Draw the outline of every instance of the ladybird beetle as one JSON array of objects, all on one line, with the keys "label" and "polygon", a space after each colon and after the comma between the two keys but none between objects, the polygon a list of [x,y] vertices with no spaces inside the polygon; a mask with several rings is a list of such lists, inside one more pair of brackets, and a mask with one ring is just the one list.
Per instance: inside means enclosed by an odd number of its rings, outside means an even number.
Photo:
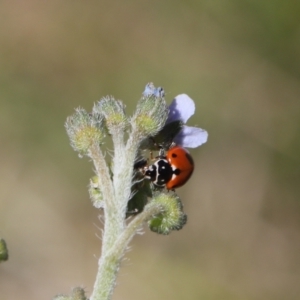
[{"label": "ladybird beetle", "polygon": [[172,190],[181,186],[185,184],[191,176],[193,172],[194,168],[194,162],[191,156],[187,150],[179,146],[174,146],[168,150],[166,155],[161,151],[156,162],[152,165],[145,168],[144,174],[145,178],[150,179],[156,186],[161,187],[165,186],[168,190]]}]

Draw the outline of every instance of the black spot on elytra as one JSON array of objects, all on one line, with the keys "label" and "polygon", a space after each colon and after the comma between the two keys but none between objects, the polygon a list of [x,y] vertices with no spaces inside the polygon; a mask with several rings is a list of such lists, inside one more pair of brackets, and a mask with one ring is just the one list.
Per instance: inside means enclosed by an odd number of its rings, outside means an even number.
[{"label": "black spot on elytra", "polygon": [[172,157],[175,158],[177,157],[177,154],[176,153],[172,153]]},{"label": "black spot on elytra", "polygon": [[176,175],[178,175],[182,172],[181,171],[180,169],[176,169],[172,172]]}]

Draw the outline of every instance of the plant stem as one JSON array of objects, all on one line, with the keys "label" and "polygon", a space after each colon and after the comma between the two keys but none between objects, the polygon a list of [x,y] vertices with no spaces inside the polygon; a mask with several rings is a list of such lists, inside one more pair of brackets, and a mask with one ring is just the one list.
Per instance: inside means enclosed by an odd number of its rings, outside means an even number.
[{"label": "plant stem", "polygon": [[101,150],[100,146],[96,144],[91,146],[90,151],[90,155],[93,160],[98,177],[102,181],[98,183],[105,203],[104,208],[104,227],[102,243],[102,252],[98,264],[98,271],[91,300],[105,300],[110,299],[116,280],[116,276],[119,269],[120,262],[125,249],[117,251],[120,254],[111,254],[117,240],[125,229],[125,218],[127,203],[130,197],[131,191],[131,184],[135,155],[137,146],[135,143],[133,151],[124,151],[123,136],[117,133],[113,135],[114,142],[116,150],[113,161],[119,163],[114,166],[114,171],[113,182],[110,176],[109,170]]},{"label": "plant stem", "polygon": [[[130,138],[124,152],[114,153],[120,157],[114,157],[114,161],[119,161],[118,167],[114,166],[115,174],[112,182],[107,165],[99,145],[92,145],[90,149],[90,155],[93,160],[98,177],[100,179],[99,186],[103,195],[103,200],[105,201],[104,212],[105,221],[104,226],[101,257],[98,262],[98,271],[92,294],[90,300],[106,300],[110,299],[116,282],[116,278],[120,263],[129,242],[145,221],[155,214],[161,212],[161,207],[152,205],[145,206],[144,212],[135,217],[126,227],[125,218],[127,203],[130,197],[133,171],[133,167],[137,149],[139,143]],[[119,143],[118,147],[122,147],[121,140],[115,142]]]},{"label": "plant stem", "polygon": [[112,293],[115,281],[119,263],[118,259],[112,261],[110,257],[107,254],[114,244],[118,236],[120,235],[124,228],[123,216],[118,209],[115,199],[115,194],[108,167],[99,145],[95,144],[90,147],[90,155],[93,160],[98,177],[101,181],[99,184],[105,203],[104,210],[104,215],[105,219],[102,243],[102,251],[101,256],[98,262],[98,271],[92,294],[90,299],[92,300],[109,299]]},{"label": "plant stem", "polygon": [[101,180],[98,185],[103,196],[105,203],[106,207],[110,206],[114,206],[114,191],[112,183],[110,176],[109,170],[102,152],[99,144],[95,143],[90,147],[90,156],[93,160],[97,175],[98,175],[98,180]]},{"label": "plant stem", "polygon": [[115,285],[116,278],[119,268],[121,260],[127,247],[129,243],[133,237],[142,226],[144,222],[148,221],[152,216],[162,212],[162,207],[159,205],[149,205],[145,207],[144,211],[137,216],[130,222],[126,228],[115,242],[111,249],[104,255],[102,255],[99,261],[99,265],[98,272],[92,296],[91,296],[90,300],[106,300],[111,299],[113,289]]}]

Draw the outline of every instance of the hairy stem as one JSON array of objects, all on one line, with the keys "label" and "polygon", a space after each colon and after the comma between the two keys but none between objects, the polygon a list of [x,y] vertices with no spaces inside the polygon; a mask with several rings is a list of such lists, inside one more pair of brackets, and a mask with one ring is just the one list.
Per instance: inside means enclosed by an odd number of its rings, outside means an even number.
[{"label": "hairy stem", "polygon": [[143,224],[144,223],[151,219],[153,216],[163,212],[163,208],[162,206],[157,204],[158,205],[146,205],[143,212],[136,216],[127,226],[116,242],[114,246],[111,251],[112,251],[111,255],[114,255],[118,257],[122,257],[125,249],[126,249],[129,243],[133,237],[142,226]]},{"label": "hairy stem", "polygon": [[89,152],[90,156],[92,159],[98,176],[98,180],[99,180],[98,185],[100,189],[104,199],[106,208],[115,206],[114,205],[114,191],[111,179],[109,170],[99,144],[95,143],[90,147]]},{"label": "hairy stem", "polygon": [[116,277],[121,259],[125,249],[120,249],[116,254],[112,254],[118,239],[124,231],[125,227],[125,216],[127,204],[131,194],[131,190],[133,167],[137,147],[137,143],[133,143],[130,151],[126,151],[123,142],[123,137],[117,133],[113,137],[114,143],[117,150],[113,159],[114,163],[119,162],[114,167],[114,172],[113,181],[111,180],[108,168],[99,145],[93,145],[90,150],[90,155],[93,160],[99,180],[99,185],[105,202],[104,211],[105,220],[102,244],[102,250],[101,257],[98,262],[98,271],[92,295],[91,300],[105,300],[110,299],[116,281]]},{"label": "hairy stem", "polygon": [[163,208],[159,205],[149,205],[145,207],[145,210],[133,219],[122,233],[115,242],[111,249],[104,256],[103,253],[99,261],[99,269],[96,281],[94,286],[94,290],[90,300],[106,300],[110,299],[112,294],[115,283],[116,276],[120,266],[121,260],[127,247],[129,243],[133,237],[142,226],[144,222],[147,222],[152,216],[162,212]]},{"label": "hairy stem", "polygon": [[100,181],[99,184],[105,203],[104,215],[105,219],[102,244],[102,252],[101,257],[98,262],[98,272],[92,295],[90,299],[93,300],[108,299],[113,289],[118,268],[118,263],[109,261],[106,254],[112,247],[123,229],[122,224],[122,215],[118,214],[119,211],[116,205],[114,190],[108,167],[99,145],[95,144],[90,147],[90,155],[94,163],[97,175]]}]

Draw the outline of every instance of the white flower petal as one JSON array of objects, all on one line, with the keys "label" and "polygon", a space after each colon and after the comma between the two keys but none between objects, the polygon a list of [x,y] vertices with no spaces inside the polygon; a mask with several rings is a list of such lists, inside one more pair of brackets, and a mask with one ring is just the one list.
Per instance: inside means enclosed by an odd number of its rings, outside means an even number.
[{"label": "white flower petal", "polygon": [[207,131],[203,129],[195,127],[186,126],[184,125],[182,129],[176,136],[173,141],[178,145],[188,148],[195,148],[201,145],[207,141],[208,135]]},{"label": "white flower petal", "polygon": [[183,122],[184,123],[186,123],[189,118],[194,114],[195,110],[195,105],[194,101],[187,95],[185,94],[181,94],[177,96],[176,96],[172,102],[169,107],[169,115],[166,123],[170,123],[170,122],[179,120]]}]

